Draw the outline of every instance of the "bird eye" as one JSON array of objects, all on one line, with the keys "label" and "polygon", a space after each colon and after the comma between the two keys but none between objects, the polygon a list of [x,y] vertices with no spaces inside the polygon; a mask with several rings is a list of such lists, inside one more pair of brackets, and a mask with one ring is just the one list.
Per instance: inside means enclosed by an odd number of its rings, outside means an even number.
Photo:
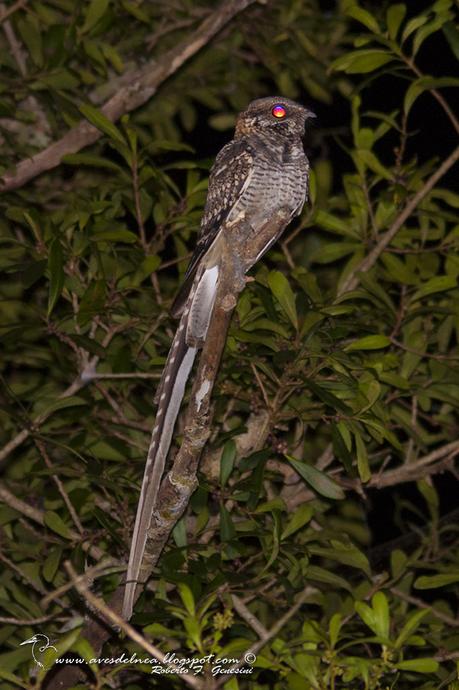
[{"label": "bird eye", "polygon": [[280,119],[284,118],[286,116],[287,112],[284,106],[280,104],[276,104],[272,109],[272,114],[275,118]]}]

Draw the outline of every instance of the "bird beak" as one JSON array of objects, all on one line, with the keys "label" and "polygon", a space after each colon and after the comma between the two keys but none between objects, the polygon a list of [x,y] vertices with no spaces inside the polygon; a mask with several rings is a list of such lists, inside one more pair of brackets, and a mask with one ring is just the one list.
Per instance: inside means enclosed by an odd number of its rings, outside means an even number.
[{"label": "bird beak", "polygon": [[316,114],[312,111],[306,108],[305,107],[306,118],[308,119],[312,119],[317,117]]},{"label": "bird beak", "polygon": [[33,643],[35,641],[34,637],[31,638],[22,642],[19,646],[24,646],[22,645]]}]

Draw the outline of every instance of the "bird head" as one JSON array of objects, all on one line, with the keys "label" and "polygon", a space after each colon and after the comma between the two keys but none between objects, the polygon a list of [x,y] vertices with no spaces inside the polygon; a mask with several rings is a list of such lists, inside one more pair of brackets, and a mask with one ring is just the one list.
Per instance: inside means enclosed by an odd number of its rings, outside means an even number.
[{"label": "bird head", "polygon": [[314,113],[302,105],[290,99],[278,96],[257,99],[251,102],[245,111],[239,115],[236,125],[236,137],[257,133],[263,135],[273,133],[277,136],[291,135],[301,137],[304,133],[306,120],[315,117]]}]

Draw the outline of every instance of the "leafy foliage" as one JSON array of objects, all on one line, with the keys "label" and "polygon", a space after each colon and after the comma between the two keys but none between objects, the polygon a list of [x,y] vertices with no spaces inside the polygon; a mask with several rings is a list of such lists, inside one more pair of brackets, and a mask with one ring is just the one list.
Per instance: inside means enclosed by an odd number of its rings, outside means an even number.
[{"label": "leafy foliage", "polygon": [[[11,28],[1,36],[0,140],[3,170],[43,149],[83,117],[104,134],[95,146],[66,156],[61,166],[0,199],[2,388],[2,560],[0,677],[11,687],[29,687],[36,669],[24,639],[45,632],[59,649],[37,673],[35,687],[48,687],[48,669],[65,651],[89,661],[96,655],[79,632],[85,607],[72,588],[63,589],[47,606],[42,598],[69,581],[63,562],[70,560],[79,572],[108,556],[126,559],[153,416],[153,397],[175,326],[167,313],[198,231],[212,156],[229,135],[237,112],[256,96],[277,92],[339,113],[331,132],[320,124],[306,135],[312,165],[311,204],[254,273],[237,306],[215,395],[214,434],[202,461],[199,487],[157,566],[153,589],[143,594],[133,622],[164,652],[240,659],[258,638],[247,610],[270,632],[303,591],[303,604],[257,652],[252,675],[228,676],[225,689],[444,688],[456,677],[458,551],[457,528],[442,512],[442,498],[433,476],[453,468],[457,442],[459,391],[458,353],[459,197],[447,176],[428,189],[370,266],[360,264],[382,242],[402,212],[444,161],[424,153],[423,108],[436,108],[440,128],[459,128],[447,99],[459,82],[453,74],[423,74],[418,66],[434,40],[437,52],[457,58],[458,34],[451,0],[440,0],[420,10],[410,5],[345,2],[325,14],[317,1],[290,1],[250,7],[158,90],[148,104],[114,124],[101,113],[100,105],[119,88],[128,69],[176,44],[214,10],[214,4],[45,0],[20,7],[3,22]],[[397,527],[412,537],[391,546],[377,561],[365,498],[392,486]],[[98,687],[180,687],[179,676],[155,676],[147,664],[89,664]],[[120,567],[100,572],[93,587],[106,600],[121,579]],[[105,655],[138,650],[130,639],[114,639]],[[383,90],[390,84],[398,100],[393,109]],[[18,44],[11,50],[11,30]]]}]

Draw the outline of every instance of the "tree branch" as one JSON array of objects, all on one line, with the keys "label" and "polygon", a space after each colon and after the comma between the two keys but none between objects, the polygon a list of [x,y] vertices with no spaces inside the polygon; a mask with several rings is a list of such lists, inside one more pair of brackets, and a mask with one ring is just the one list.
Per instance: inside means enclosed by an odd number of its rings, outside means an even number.
[{"label": "tree branch", "polygon": [[4,10],[0,16],[0,24],[4,22],[8,17],[27,4],[28,0],[16,0],[18,1],[8,8]]},{"label": "tree branch", "polygon": [[[135,642],[154,658],[164,662],[165,655],[135,630],[130,624],[125,621],[113,610],[98,597],[91,592],[88,586],[86,577],[77,575],[70,562],[66,561],[64,566],[71,579],[71,583],[80,594],[87,602],[91,610],[96,610],[114,627],[121,629],[131,640]],[[202,682],[197,678],[187,673],[180,674],[180,678],[184,680],[190,687],[197,688],[202,688]]]},{"label": "tree branch", "polygon": [[347,277],[338,290],[337,297],[341,297],[345,293],[355,289],[359,282],[358,274],[367,272],[373,267],[380,256],[396,235],[406,221],[411,215],[416,208],[438,182],[459,159],[459,145],[443,162],[440,166],[431,176],[405,206],[386,233],[384,234],[370,253]]},{"label": "tree branch", "polygon": [[[134,110],[148,101],[156,92],[159,86],[205,45],[235,16],[258,0],[227,0],[208,17],[201,24],[191,36],[156,60],[151,61],[130,73],[128,85],[120,89],[101,109],[104,115],[112,121],[116,121],[124,114]],[[55,168],[65,155],[78,152],[83,148],[97,141],[103,134],[88,122],[82,121],[61,138],[42,151],[20,162],[13,171],[6,172],[0,180],[0,191],[7,191],[16,189],[43,172]]]}]

